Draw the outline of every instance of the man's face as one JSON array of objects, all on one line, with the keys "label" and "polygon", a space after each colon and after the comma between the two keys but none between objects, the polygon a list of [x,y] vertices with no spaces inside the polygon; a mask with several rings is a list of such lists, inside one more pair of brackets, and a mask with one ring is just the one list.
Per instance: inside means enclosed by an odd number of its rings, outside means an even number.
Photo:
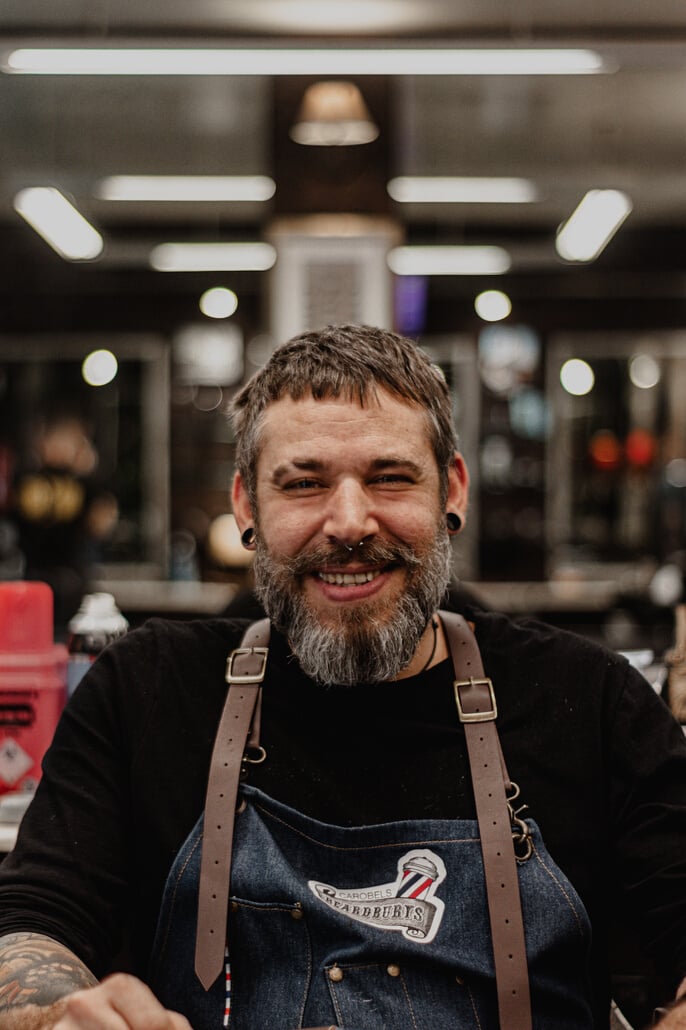
[{"label": "man's face", "polygon": [[[423,411],[382,391],[365,406],[343,399],[284,398],[270,405],[264,419],[256,481],[256,589],[272,619],[287,636],[302,665],[316,678],[340,682],[393,678],[407,667],[448,582],[450,553],[445,526],[445,510],[439,505],[440,478]],[[466,510],[466,473],[459,457],[449,472],[449,508]],[[234,487],[234,510],[241,523],[249,524],[252,514],[239,476]],[[322,652],[338,654],[332,667]],[[379,664],[377,656],[380,647],[390,652]]]}]

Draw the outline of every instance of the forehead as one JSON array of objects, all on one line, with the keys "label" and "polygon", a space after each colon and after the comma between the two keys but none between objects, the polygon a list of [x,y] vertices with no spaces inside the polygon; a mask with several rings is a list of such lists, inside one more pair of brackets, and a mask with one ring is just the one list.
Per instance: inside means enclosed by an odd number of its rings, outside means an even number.
[{"label": "forehead", "polygon": [[307,451],[312,453],[308,456],[329,457],[373,450],[379,454],[406,454],[408,458],[417,461],[430,461],[433,455],[427,412],[423,408],[394,396],[381,388],[375,396],[369,396],[363,405],[357,400],[342,397],[315,399],[310,395],[297,400],[287,396],[273,402],[265,409],[260,430],[258,468],[264,463],[303,457]]}]

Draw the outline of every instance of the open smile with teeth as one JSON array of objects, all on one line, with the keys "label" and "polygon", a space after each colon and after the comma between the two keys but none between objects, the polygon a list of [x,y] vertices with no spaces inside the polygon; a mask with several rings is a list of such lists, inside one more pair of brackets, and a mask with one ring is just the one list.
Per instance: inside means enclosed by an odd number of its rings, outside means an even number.
[{"label": "open smile with teeth", "polygon": [[321,572],[318,573],[319,578],[325,582],[332,585],[361,585],[365,583],[370,582],[382,574],[383,569],[377,569],[354,573],[347,573],[337,572],[333,573]]}]

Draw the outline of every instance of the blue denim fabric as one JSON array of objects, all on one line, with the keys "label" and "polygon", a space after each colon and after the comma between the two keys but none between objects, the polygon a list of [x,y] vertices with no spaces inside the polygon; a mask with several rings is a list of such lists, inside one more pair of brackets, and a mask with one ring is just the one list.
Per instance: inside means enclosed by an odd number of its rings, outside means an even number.
[{"label": "blue denim fabric", "polygon": [[[198,823],[179,854],[169,875],[158,930],[150,984],[165,1004],[187,1015],[195,1030],[212,1030],[228,1024],[232,1030],[282,1030],[335,1024],[345,1030],[423,1030],[498,1030],[494,970],[478,829],[476,821],[421,820],[348,828],[319,823],[247,786],[241,792],[247,804],[236,820],[228,937],[232,988],[230,1022],[225,1023],[225,978],[221,976],[206,995],[193,973],[193,963],[202,820]],[[531,820],[534,854],[519,870],[531,986],[534,1030],[591,1030],[587,969],[591,926],[575,890],[549,857],[537,827]]]}]

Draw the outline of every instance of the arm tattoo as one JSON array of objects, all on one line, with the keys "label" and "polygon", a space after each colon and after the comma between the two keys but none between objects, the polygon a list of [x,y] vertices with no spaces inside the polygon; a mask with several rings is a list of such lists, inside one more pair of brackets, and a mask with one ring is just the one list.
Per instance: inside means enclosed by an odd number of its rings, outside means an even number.
[{"label": "arm tattoo", "polygon": [[28,932],[8,934],[0,939],[0,1012],[29,1005],[46,1006],[75,991],[93,986],[98,982],[84,964],[65,946],[45,936]]}]

